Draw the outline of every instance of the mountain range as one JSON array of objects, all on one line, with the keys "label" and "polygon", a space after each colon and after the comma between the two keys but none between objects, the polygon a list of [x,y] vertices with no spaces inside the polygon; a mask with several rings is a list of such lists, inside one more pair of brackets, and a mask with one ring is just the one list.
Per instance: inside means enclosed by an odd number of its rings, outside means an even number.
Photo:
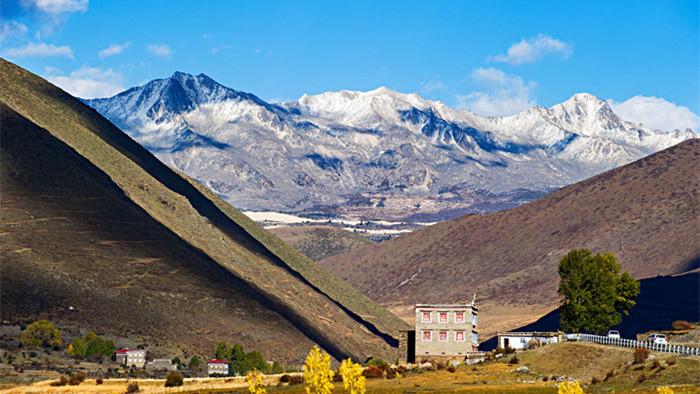
[{"label": "mountain range", "polygon": [[549,108],[534,107],[512,116],[499,118],[481,117],[467,110],[455,110],[440,102],[425,100],[417,94],[402,94],[384,87],[368,92],[345,91],[329,92],[284,103],[268,103],[254,95],[230,89],[202,74],[195,76],[176,71],[170,78],[155,80],[108,98],[84,100],[168,165],[191,176],[242,210],[266,210],[311,215],[410,222],[446,220],[469,212],[484,213],[519,205],[555,190],[697,136],[692,130],[665,133],[625,121],[614,114],[607,102],[585,93],[577,94],[565,102]]},{"label": "mountain range", "polygon": [[66,340],[85,335],[89,330],[115,339],[117,346],[159,346],[171,354],[211,356],[218,342],[240,343],[248,351],[257,350],[268,360],[300,364],[316,343],[339,360],[350,356],[360,362],[371,356],[393,357],[397,330],[408,325],[268,232],[193,179],[172,170],[94,110],[38,76],[0,58],[0,115],[1,119],[0,178],[2,216],[0,252],[0,309],[3,325],[20,325],[47,318],[60,328]]}]

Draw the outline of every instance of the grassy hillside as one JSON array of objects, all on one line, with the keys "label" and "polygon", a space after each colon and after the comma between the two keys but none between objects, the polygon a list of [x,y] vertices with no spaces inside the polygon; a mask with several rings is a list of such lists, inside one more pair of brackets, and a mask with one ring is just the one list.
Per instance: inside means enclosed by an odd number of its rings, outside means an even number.
[{"label": "grassy hillside", "polygon": [[700,139],[685,142],[630,164],[559,190],[533,202],[510,210],[484,215],[472,215],[437,224],[385,242],[360,248],[323,260],[320,264],[372,298],[409,320],[414,303],[451,302],[469,300],[475,292],[480,308],[480,336],[487,338],[498,330],[508,330],[531,322],[557,307],[558,261],[572,248],[587,248],[597,252],[611,252],[634,277],[641,278],[682,273],[698,268],[700,245],[697,241],[700,225],[698,191],[700,164]]},{"label": "grassy hillside", "polygon": [[244,342],[244,346],[288,360],[297,359],[315,342],[337,357],[390,354],[396,329],[404,323],[248,219],[198,183],[168,168],[93,110],[46,81],[2,59],[0,66],[2,117],[2,308],[3,320],[23,320],[45,317],[64,325],[94,330],[145,336],[206,350],[219,340]]},{"label": "grassy hillside", "polygon": [[375,243],[367,237],[349,231],[334,227],[326,226],[293,226],[291,227],[278,227],[267,230],[314,261],[318,261],[344,252],[362,246]]}]

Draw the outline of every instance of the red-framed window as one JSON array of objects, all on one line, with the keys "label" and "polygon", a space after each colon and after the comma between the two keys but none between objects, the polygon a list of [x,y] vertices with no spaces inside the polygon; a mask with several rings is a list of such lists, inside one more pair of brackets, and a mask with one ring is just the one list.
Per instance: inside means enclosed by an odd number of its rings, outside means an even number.
[{"label": "red-framed window", "polygon": [[465,340],[465,332],[463,331],[455,331],[455,341],[460,342],[464,342]]},{"label": "red-framed window", "polygon": [[425,341],[432,341],[431,331],[423,331],[422,334],[422,340]]},{"label": "red-framed window", "polygon": [[439,322],[442,323],[447,323],[448,321],[448,313],[446,312],[439,312]]},{"label": "red-framed window", "polygon": [[421,322],[424,323],[431,323],[431,313],[429,312],[422,312],[422,317]]},{"label": "red-framed window", "polygon": [[443,342],[448,340],[448,332],[446,331],[440,331],[439,334],[439,341]]},{"label": "red-framed window", "polygon": [[464,323],[465,321],[465,319],[464,312],[455,312],[455,323]]}]

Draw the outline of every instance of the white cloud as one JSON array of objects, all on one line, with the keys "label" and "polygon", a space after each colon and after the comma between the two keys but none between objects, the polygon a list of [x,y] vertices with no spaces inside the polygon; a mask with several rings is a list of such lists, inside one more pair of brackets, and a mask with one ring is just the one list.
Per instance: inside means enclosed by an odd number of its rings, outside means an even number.
[{"label": "white cloud", "polygon": [[505,74],[502,70],[491,68],[478,68],[471,71],[471,77],[477,84],[481,90],[467,95],[456,95],[458,102],[457,107],[461,109],[466,108],[482,116],[508,116],[527,109],[537,103],[533,95],[536,82],[525,82],[521,76]]},{"label": "white cloud", "polygon": [[37,8],[45,12],[54,14],[76,12],[85,12],[88,8],[89,0],[35,0],[30,2]]},{"label": "white cloud", "polygon": [[570,44],[540,33],[535,37],[527,39],[522,39],[519,43],[515,43],[507,50],[507,55],[501,54],[488,58],[497,62],[507,62],[513,65],[519,65],[525,63],[534,63],[546,55],[560,53],[565,60],[569,57],[572,52]]},{"label": "white cloud", "polygon": [[7,38],[20,38],[28,33],[28,28],[23,24],[12,20],[0,22],[0,43],[4,42]]},{"label": "white cloud", "polygon": [[229,45],[225,45],[227,46],[215,47],[214,46],[211,50],[211,53],[214,54],[218,53],[218,52],[226,50],[229,50],[233,47]]},{"label": "white cloud", "polygon": [[73,71],[67,76],[61,75],[57,69],[53,68],[49,68],[45,69],[45,76],[48,80],[76,97],[84,98],[88,99],[102,97],[110,97],[125,90],[123,86],[123,76],[115,72],[111,69],[103,70],[99,68],[83,65],[80,69]]},{"label": "white cloud", "polygon": [[98,57],[103,58],[120,54],[123,51],[132,45],[132,43],[130,42],[126,42],[123,44],[114,44],[100,51],[99,50]]},{"label": "white cloud", "polygon": [[637,95],[623,102],[616,102],[612,100],[608,100],[613,110],[617,115],[626,120],[635,123],[641,123],[648,128],[664,131],[671,131],[675,129],[684,130],[687,128],[697,131],[700,124],[700,117],[694,113],[687,107],[669,102],[662,98],[653,97],[648,97]]},{"label": "white cloud", "polygon": [[42,42],[38,44],[30,43],[27,46],[19,48],[10,48],[6,50],[4,54],[9,57],[65,57],[73,59],[73,50],[68,46],[56,46],[52,44],[47,44]]},{"label": "white cloud", "polygon": [[420,90],[422,94],[429,94],[436,91],[447,90],[448,86],[441,81],[439,80],[433,80],[435,81],[430,81],[426,83],[421,83],[421,87]]},{"label": "white cloud", "polygon": [[152,44],[147,46],[147,51],[150,53],[161,58],[165,59],[169,59],[174,52],[172,50],[168,45],[162,44]]}]

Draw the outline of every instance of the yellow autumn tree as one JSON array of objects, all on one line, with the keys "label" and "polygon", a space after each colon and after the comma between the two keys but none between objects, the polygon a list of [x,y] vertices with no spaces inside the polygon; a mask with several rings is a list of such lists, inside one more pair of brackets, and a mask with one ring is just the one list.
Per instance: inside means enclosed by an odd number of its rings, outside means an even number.
[{"label": "yellow autumn tree", "polygon": [[666,386],[662,386],[657,388],[657,392],[660,394],[674,394],[674,392],[670,387]]},{"label": "yellow autumn tree", "polygon": [[365,394],[365,377],[362,376],[363,368],[358,364],[353,363],[349,357],[341,363],[340,369],[340,373],[343,379],[345,389],[350,391],[351,394]]},{"label": "yellow autumn tree", "polygon": [[331,369],[331,364],[330,355],[324,351],[322,353],[317,346],[314,346],[306,359],[305,367],[303,375],[306,386],[306,390],[307,394],[330,394],[333,388],[332,380],[334,372]]},{"label": "yellow autumn tree", "polygon": [[248,389],[251,394],[265,394],[267,393],[266,389],[262,385],[262,376],[263,378],[261,371],[253,370],[248,372],[245,380],[248,385]]},{"label": "yellow autumn tree", "polygon": [[584,394],[584,392],[581,388],[578,382],[562,382],[558,387],[558,394]]}]

